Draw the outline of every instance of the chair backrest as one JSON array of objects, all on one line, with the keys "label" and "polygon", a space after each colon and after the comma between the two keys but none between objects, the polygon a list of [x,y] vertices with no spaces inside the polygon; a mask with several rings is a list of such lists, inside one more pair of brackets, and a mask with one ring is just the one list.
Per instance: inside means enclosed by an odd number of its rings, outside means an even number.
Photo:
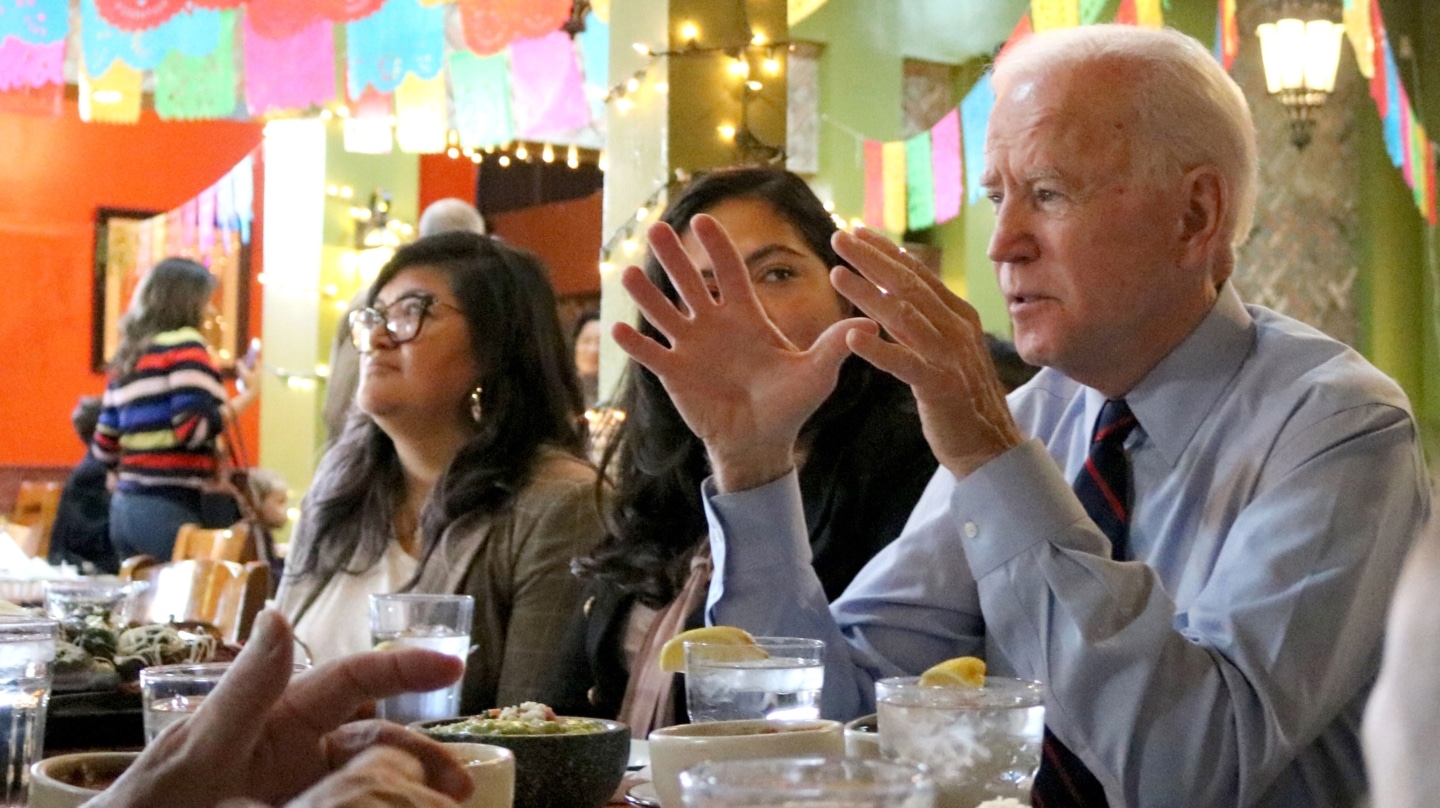
[{"label": "chair backrest", "polygon": [[131,617],[140,622],[202,621],[217,626],[226,642],[239,643],[247,639],[256,614],[260,611],[269,592],[269,566],[261,562],[240,563],[207,559],[190,559],[162,564],[145,555],[125,560],[121,570],[121,578],[147,582],[150,586],[137,595]]},{"label": "chair backrest", "polygon": [[177,533],[171,560],[203,559],[244,563],[257,560],[256,548],[251,540],[248,522],[241,521],[228,528],[206,529],[191,523],[183,524]]},{"label": "chair backrest", "polygon": [[33,557],[48,555],[49,535],[57,512],[63,486],[58,482],[26,480],[21,482],[14,508],[8,519],[12,522],[32,528],[22,548],[27,554]]}]

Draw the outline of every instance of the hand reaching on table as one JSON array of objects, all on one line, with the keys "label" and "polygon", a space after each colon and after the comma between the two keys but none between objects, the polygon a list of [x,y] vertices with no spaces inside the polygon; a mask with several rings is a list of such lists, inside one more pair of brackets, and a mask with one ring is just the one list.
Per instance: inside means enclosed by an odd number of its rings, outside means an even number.
[{"label": "hand reaching on table", "polygon": [[411,648],[357,654],[321,665],[292,677],[293,634],[282,616],[267,609],[256,618],[254,633],[219,685],[195,714],[164,731],[113,786],[89,803],[90,808],[214,806],[229,799],[254,800],[266,805],[282,805],[326,780],[318,794],[355,794],[381,770],[406,780],[393,786],[415,796],[416,802],[340,803],[350,805],[445,805],[468,796],[473,787],[463,769],[440,744],[392,723],[376,720],[350,722],[357,712],[374,700],[409,692],[426,692],[451,684],[463,674],[463,663],[447,655]]},{"label": "hand reaching on table", "polygon": [[626,268],[621,280],[645,317],[670,342],[668,347],[621,322],[612,329],[616,342],[633,359],[657,375],[688,426],[705,444],[717,485],[722,492],[751,488],[779,477],[793,467],[793,448],[802,425],[833,390],[841,364],[848,354],[844,338],[849,331],[875,332],[875,324],[860,318],[845,319],[828,327],[808,350],[800,350],[771,323],[756,296],[746,266],[728,235],[714,218],[703,214],[695,216],[690,227],[714,266],[714,295],[668,225],[658,223],[649,230],[651,249],[673,283],[681,300],[671,301],[636,267]]}]

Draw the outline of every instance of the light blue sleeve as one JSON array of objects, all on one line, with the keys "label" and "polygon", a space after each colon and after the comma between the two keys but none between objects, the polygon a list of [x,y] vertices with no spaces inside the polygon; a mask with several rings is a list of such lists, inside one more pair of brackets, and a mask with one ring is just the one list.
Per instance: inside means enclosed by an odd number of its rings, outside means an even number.
[{"label": "light blue sleeve", "polygon": [[826,641],[826,675],[822,698],[822,715],[845,720],[874,710],[874,680],[886,676],[912,675],[947,657],[982,653],[982,625],[974,582],[969,577],[958,535],[944,516],[944,497],[932,497],[936,513],[912,515],[910,527],[866,566],[839,599],[829,607],[813,569],[797,479],[794,473],[767,485],[736,494],[716,495],[708,480],[704,490],[714,566],[707,610],[707,623],[739,626],[759,636],[803,636]]}]

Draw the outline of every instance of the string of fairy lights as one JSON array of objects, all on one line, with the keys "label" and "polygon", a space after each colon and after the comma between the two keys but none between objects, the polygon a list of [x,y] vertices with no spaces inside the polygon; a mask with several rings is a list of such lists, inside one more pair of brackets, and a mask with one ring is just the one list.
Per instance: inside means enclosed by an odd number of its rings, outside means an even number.
[{"label": "string of fairy lights", "polygon": [[[632,48],[645,62],[610,88],[604,97],[604,102],[622,117],[632,112],[647,86],[657,97],[669,93],[668,82],[663,78],[652,80],[652,72],[668,58],[721,58],[726,60],[725,73],[735,82],[739,105],[739,121],[727,121],[717,125],[716,134],[724,142],[735,144],[741,156],[770,160],[783,158],[784,148],[764,143],[749,129],[748,105],[764,87],[764,79],[783,76],[784,62],[781,56],[792,44],[787,40],[772,40],[763,31],[753,30],[748,42],[703,44],[699,25],[685,20],[676,29],[679,46],[661,50],[641,42],[632,43]],[[611,275],[620,263],[632,263],[638,259],[643,249],[638,235],[657,219],[665,204],[671,185],[683,185],[689,178],[683,170],[677,170],[672,181],[668,178],[660,182],[629,216],[604,239],[600,253],[600,273],[602,278]]]}]

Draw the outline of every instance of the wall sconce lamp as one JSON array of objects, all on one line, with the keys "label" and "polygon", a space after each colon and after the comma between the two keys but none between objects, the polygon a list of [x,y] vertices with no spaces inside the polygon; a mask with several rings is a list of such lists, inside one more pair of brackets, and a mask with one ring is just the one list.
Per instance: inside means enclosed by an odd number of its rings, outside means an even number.
[{"label": "wall sconce lamp", "polygon": [[1328,19],[1305,20],[1288,16],[1275,22],[1258,25],[1257,32],[1261,47],[1267,90],[1285,105],[1288,116],[1291,142],[1301,150],[1312,140],[1314,110],[1323,105],[1334,88],[1344,30],[1343,26]]},{"label": "wall sconce lamp", "polygon": [[391,194],[387,191],[378,187],[371,195],[368,207],[353,207],[350,212],[354,222],[355,246],[357,265],[362,282],[371,283],[379,270],[390,258],[395,250],[411,238],[415,232],[413,226],[391,215]]}]

